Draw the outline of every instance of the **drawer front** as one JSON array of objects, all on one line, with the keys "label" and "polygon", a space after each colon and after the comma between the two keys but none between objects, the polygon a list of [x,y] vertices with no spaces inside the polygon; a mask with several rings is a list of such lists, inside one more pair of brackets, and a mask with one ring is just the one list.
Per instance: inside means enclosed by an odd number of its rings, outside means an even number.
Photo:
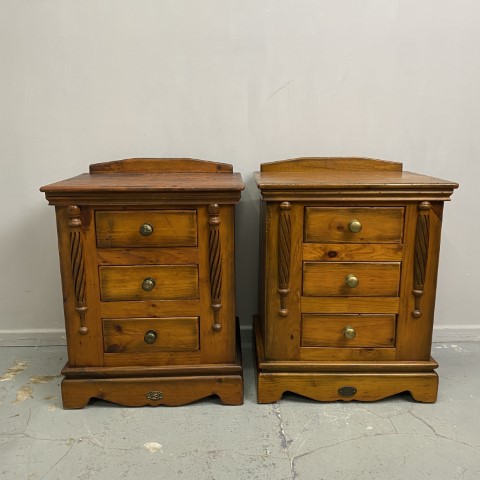
[{"label": "drawer front", "polygon": [[101,301],[136,300],[165,300],[198,299],[198,265],[153,265],[151,266],[107,266],[99,268],[100,286]]},{"label": "drawer front", "polygon": [[376,297],[383,296],[398,296],[400,276],[400,262],[344,262],[340,263],[310,262],[303,262],[303,296],[372,296]]},{"label": "drawer front", "polygon": [[304,314],[302,317],[302,346],[307,347],[393,347],[395,340],[395,315],[336,315]]},{"label": "drawer front", "polygon": [[312,243],[402,243],[404,207],[365,207],[353,208],[325,207],[305,207],[305,230],[304,234],[305,242]]},{"label": "drawer front", "polygon": [[194,351],[199,349],[199,317],[172,317],[170,318],[144,318],[122,319],[103,319],[104,349],[105,353],[122,353],[172,351]]},{"label": "drawer front", "polygon": [[197,246],[197,219],[195,210],[158,210],[156,211],[127,211],[123,212],[97,211],[95,216],[96,224],[97,245],[101,248],[122,247],[138,247]]}]

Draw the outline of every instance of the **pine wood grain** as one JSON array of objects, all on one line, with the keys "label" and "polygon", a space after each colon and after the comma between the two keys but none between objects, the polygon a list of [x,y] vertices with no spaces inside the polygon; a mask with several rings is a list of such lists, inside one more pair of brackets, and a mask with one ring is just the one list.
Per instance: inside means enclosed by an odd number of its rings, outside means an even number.
[{"label": "pine wood grain", "polygon": [[396,243],[392,244],[388,244],[356,243],[352,244],[338,243],[328,243],[324,244],[312,243],[305,243],[303,246],[303,261],[323,261],[328,262],[351,261],[401,261],[403,257],[403,244]]},{"label": "pine wood grain", "polygon": [[[362,372],[388,372],[392,373],[403,372],[432,372],[438,367],[438,363],[432,358],[425,361],[400,361],[394,358],[390,360],[380,359],[370,359],[348,358],[344,360],[337,360],[330,357],[325,360],[298,360],[267,360],[265,357],[265,351],[263,341],[264,334],[261,329],[260,317],[255,314],[253,323],[254,345],[257,361],[257,365],[258,371],[269,372]],[[374,349],[362,349],[366,351],[374,351]],[[310,351],[318,349],[301,349]],[[384,351],[393,349],[381,349]],[[331,348],[326,350],[331,352]]]},{"label": "pine wood grain", "polygon": [[[84,408],[92,397],[130,407],[136,407],[148,405],[153,406],[165,405],[172,406],[185,405],[212,395],[217,395],[224,405],[243,405],[243,378],[239,375],[213,375],[211,376],[186,376],[174,377],[140,378],[76,379],[65,379],[62,383],[62,390],[63,408],[68,409]],[[158,400],[148,398],[153,393],[163,396]]]},{"label": "pine wood grain", "polygon": [[[99,268],[100,292],[102,301],[131,300],[161,300],[194,299],[198,298],[198,266],[194,265],[136,265],[134,266],[103,266]],[[155,282],[155,287],[150,291],[145,291],[142,287],[142,283],[147,278],[152,278]]]},{"label": "pine wood grain", "polygon": [[[335,315],[313,314],[302,314],[302,347],[308,347],[321,346],[328,347],[390,347],[394,345],[395,337],[395,315]],[[347,339],[343,334],[343,330],[346,326],[353,328],[356,333],[355,337],[351,339]]]},{"label": "pine wood grain", "polygon": [[359,314],[366,313],[398,313],[399,309],[399,297],[302,297],[301,299],[301,309],[303,313],[355,313]]},{"label": "pine wood grain", "polygon": [[80,324],[80,319],[75,307],[75,297],[72,274],[69,218],[66,207],[56,207],[56,211],[58,242],[62,287],[64,312],[69,361],[74,366],[84,366],[103,365],[103,351],[101,325],[97,320],[99,313],[98,285],[97,276],[97,266],[91,246],[95,243],[95,231],[91,213],[89,208],[85,207],[81,209],[82,219],[82,230],[81,230],[85,272],[85,276],[91,280],[86,283],[86,303],[87,309],[85,317],[85,322],[89,332],[83,335],[79,334]]},{"label": "pine wood grain", "polygon": [[[97,243],[99,248],[126,247],[154,247],[197,246],[196,210],[160,210],[150,211],[130,211],[126,212],[96,211],[96,223]],[[145,237],[140,232],[140,228],[144,223],[153,226],[153,233]]]},{"label": "pine wood grain", "polygon": [[161,300],[117,301],[101,302],[100,307],[101,318],[125,318],[130,317],[134,318],[147,317],[188,316],[198,316],[200,311],[200,299],[190,300],[183,300]]},{"label": "pine wood grain", "polygon": [[[103,319],[104,351],[108,353],[125,352],[193,351],[199,350],[199,317],[165,317],[163,318],[135,318]],[[147,332],[154,332],[157,337],[154,343],[149,344],[145,342],[145,336]]]},{"label": "pine wood grain", "polygon": [[352,171],[366,171],[370,172],[375,171],[402,171],[402,163],[361,157],[305,157],[299,158],[284,160],[261,164],[261,172],[310,172],[320,171],[323,175],[325,170],[342,170],[346,172]]},{"label": "pine wood grain", "polygon": [[232,165],[228,164],[188,158],[132,158],[128,159],[99,163],[90,165],[89,170],[90,174],[107,173],[145,173],[149,174],[156,173],[232,173],[233,169]]},{"label": "pine wood grain", "polygon": [[99,265],[137,265],[141,264],[145,265],[166,264],[198,264],[198,255],[196,247],[159,247],[157,248],[103,248],[97,250],[97,260]]},{"label": "pine wood grain", "polygon": [[[403,215],[404,209],[400,207],[328,207],[305,207],[305,242],[320,243],[402,243]],[[349,224],[353,219],[360,222],[362,226],[361,231],[354,233],[349,230]]]},{"label": "pine wood grain", "polygon": [[[400,262],[346,262],[342,263],[304,262],[303,267],[303,296],[390,296],[397,297],[398,293],[400,276]],[[359,280],[358,286],[353,288],[346,285],[345,280],[348,274],[354,274]]]},{"label": "pine wood grain", "polygon": [[[272,403],[278,401],[286,391],[294,393],[319,401],[375,401],[404,392],[409,392],[416,401],[428,403],[433,403],[437,400],[438,382],[438,377],[436,373],[368,373],[346,374],[324,373],[260,373],[258,380],[258,403]],[[341,388],[348,387],[355,387],[355,394],[351,396],[344,396],[339,393]]]}]

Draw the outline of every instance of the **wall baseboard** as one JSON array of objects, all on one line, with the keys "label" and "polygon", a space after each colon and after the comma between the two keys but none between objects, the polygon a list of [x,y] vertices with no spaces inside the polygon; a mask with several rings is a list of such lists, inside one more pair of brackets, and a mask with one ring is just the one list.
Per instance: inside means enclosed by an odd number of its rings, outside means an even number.
[{"label": "wall baseboard", "polygon": [[480,341],[480,325],[473,325],[444,325],[434,326],[433,333],[433,342],[436,343],[463,342],[476,342]]},{"label": "wall baseboard", "polygon": [[21,347],[26,346],[47,346],[66,345],[66,334],[64,329],[31,329],[27,330],[0,330],[0,347],[11,346]]},{"label": "wall baseboard", "polygon": [[[0,347],[5,346],[43,346],[66,345],[66,338],[64,329],[42,329],[32,330],[0,330]],[[433,334],[433,343],[439,343],[464,342],[476,342],[480,341],[480,325],[442,325],[434,327]],[[247,345],[252,345],[252,331],[251,326],[244,325],[240,326],[242,342]]]}]

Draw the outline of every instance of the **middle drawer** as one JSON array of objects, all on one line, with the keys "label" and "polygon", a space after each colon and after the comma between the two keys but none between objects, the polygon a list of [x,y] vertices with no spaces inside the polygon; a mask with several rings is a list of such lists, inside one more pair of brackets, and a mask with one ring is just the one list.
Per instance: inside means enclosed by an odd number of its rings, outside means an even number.
[{"label": "middle drawer", "polygon": [[398,297],[400,277],[400,262],[303,262],[303,296],[389,296]]},{"label": "middle drawer", "polygon": [[198,299],[198,265],[151,265],[141,266],[104,266],[99,268],[100,288],[101,301],[138,300],[165,300]]}]

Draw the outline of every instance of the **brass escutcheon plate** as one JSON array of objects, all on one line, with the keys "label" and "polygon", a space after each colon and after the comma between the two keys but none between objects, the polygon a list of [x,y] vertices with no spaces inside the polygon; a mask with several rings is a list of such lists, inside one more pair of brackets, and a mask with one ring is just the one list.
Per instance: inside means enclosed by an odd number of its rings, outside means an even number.
[{"label": "brass escutcheon plate", "polygon": [[159,391],[151,391],[146,394],[146,398],[149,400],[152,400],[157,401],[163,399],[164,395],[163,392]]},{"label": "brass escutcheon plate", "polygon": [[351,386],[346,386],[339,389],[338,392],[341,396],[348,397],[354,396],[357,392],[356,388]]}]

